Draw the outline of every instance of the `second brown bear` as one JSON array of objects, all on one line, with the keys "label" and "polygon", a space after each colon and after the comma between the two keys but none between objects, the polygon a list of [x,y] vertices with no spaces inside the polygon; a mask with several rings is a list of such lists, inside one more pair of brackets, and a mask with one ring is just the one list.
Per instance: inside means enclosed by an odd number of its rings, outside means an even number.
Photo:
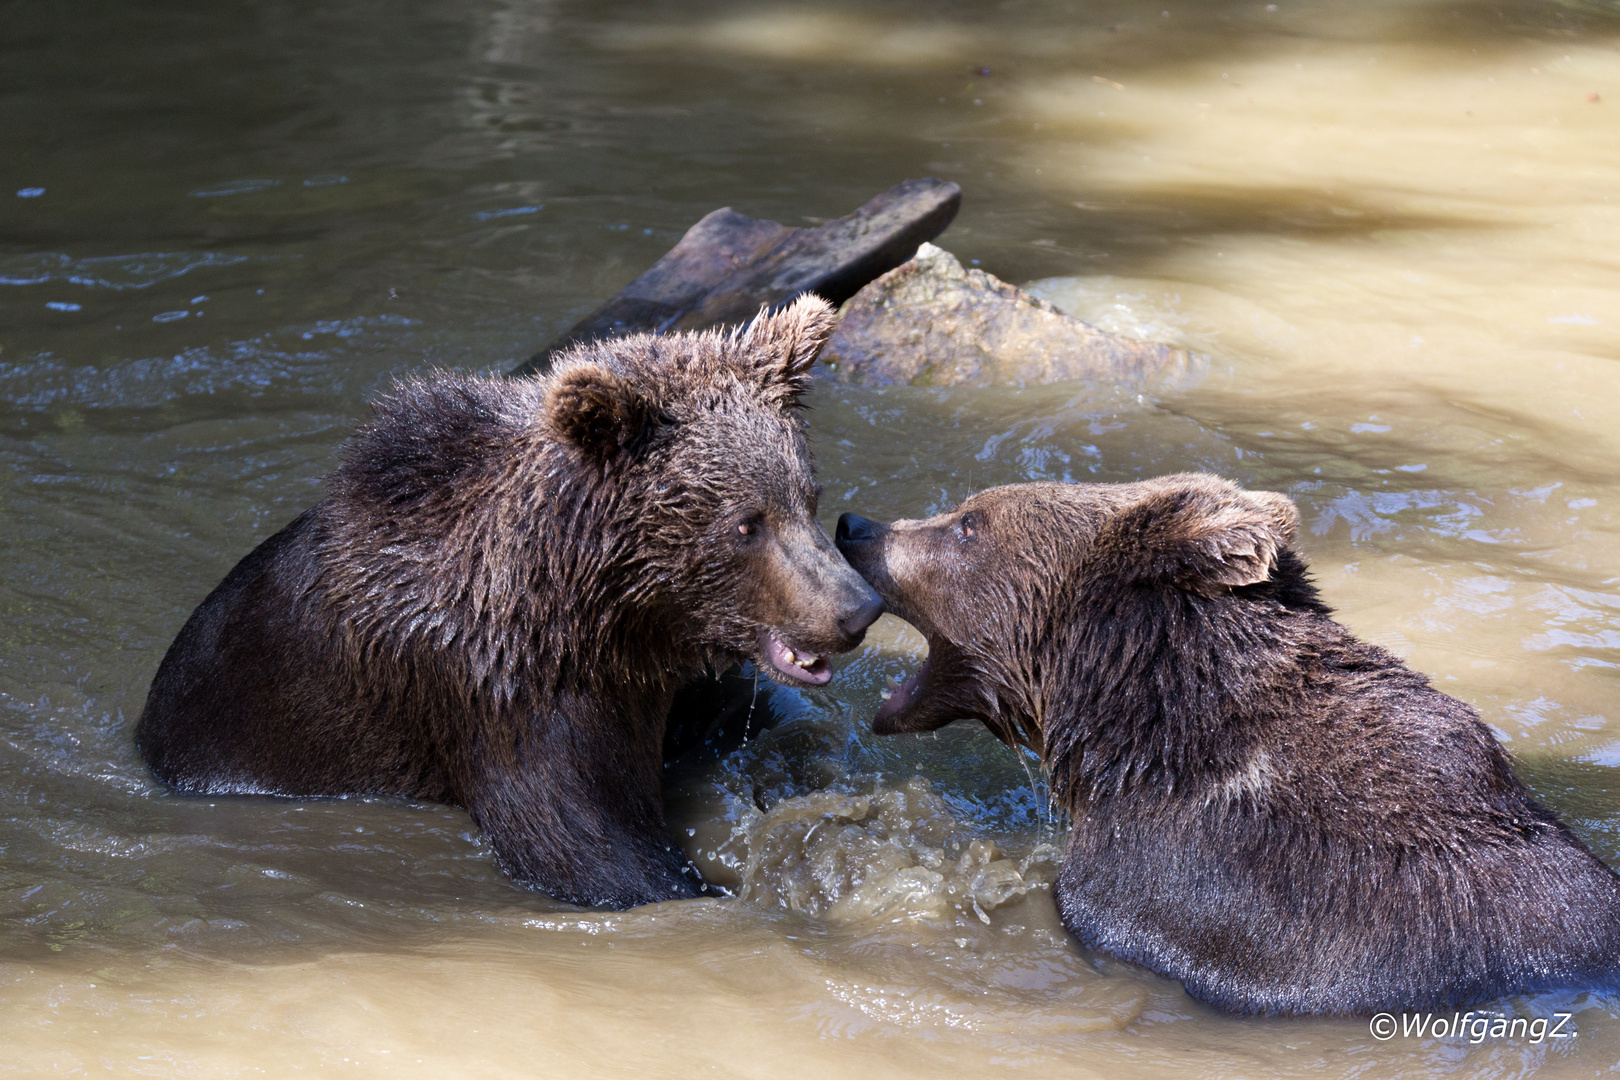
[{"label": "second brown bear", "polygon": [[1473,709],[1330,619],[1292,546],[1298,511],[1282,494],[1246,491],[1213,475],[1185,474],[1130,484],[1024,484],[986,490],[936,518],[884,526],[844,514],[837,543],[896,613],[926,634],[929,658],[877,711],[877,733],[929,731],[958,718],[978,718],[1003,740],[1040,750],[1073,828],[1056,891],[1062,921],[1082,941],[1182,981],[1190,994],[1233,1011],[1275,1013],[1427,1010],[1553,987],[1614,987],[1620,962],[1620,879],[1515,779],[1507,755]]}]

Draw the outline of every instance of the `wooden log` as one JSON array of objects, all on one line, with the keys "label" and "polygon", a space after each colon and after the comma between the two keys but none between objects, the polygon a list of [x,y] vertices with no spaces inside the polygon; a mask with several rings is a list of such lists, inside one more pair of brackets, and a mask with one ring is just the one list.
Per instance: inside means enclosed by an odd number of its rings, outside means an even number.
[{"label": "wooden log", "polygon": [[692,226],[672,250],[590,315],[511,373],[514,377],[544,373],[553,354],[574,344],[639,332],[699,329],[744,323],[764,307],[777,308],[810,291],[841,305],[870,281],[909,260],[921,244],[944,232],[960,207],[960,187],[937,179],[910,179],[893,186],[852,213],[815,228],[793,228],[771,221],[750,218],[727,207],[714,211]]}]

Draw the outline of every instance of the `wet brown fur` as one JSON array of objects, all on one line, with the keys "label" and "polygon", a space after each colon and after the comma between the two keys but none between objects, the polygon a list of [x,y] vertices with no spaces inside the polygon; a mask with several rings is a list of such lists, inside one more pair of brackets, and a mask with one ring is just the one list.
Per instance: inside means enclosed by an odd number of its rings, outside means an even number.
[{"label": "wet brown fur", "polygon": [[353,438],[324,500],[248,555],[194,613],[160,665],[136,733],[140,749],[159,776],[183,791],[297,795],[390,794],[467,806],[513,877],[571,902],[621,906],[696,894],[703,883],[665,831],[660,788],[664,722],[676,689],[699,674],[759,655],[767,630],[802,652],[825,654],[854,647],[866,623],[850,626],[849,612],[878,604],[814,521],[818,491],[799,409],[812,362],[836,318],[825,303],[809,297],[740,331],[634,337],[571,350],[544,379],[508,380],[444,373],[406,383],[376,406],[376,419]]},{"label": "wet brown fur", "polygon": [[1298,512],[1284,495],[1245,491],[1212,475],[1186,474],[1123,485],[1026,484],[987,490],[940,517],[883,526],[847,515],[839,524],[839,546],[896,613],[925,632],[931,651],[919,686],[874,722],[879,733],[931,730],[958,718],[978,717],[1003,739],[1039,749],[1073,829],[1056,893],[1064,922],[1080,940],[1181,980],[1191,994],[1233,1011],[1357,1013],[1441,1008],[1551,987],[1614,987],[1620,959],[1620,879],[1515,779],[1507,755],[1471,707],[1439,691],[1389,652],[1361,642],[1330,618],[1292,545]]}]

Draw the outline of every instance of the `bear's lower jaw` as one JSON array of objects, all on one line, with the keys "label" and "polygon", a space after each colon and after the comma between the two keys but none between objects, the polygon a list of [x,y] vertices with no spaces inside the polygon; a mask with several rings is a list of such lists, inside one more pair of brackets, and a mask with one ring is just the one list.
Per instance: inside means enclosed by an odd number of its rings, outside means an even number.
[{"label": "bear's lower jaw", "polygon": [[791,682],[818,685],[825,685],[831,678],[830,664],[825,656],[795,653],[774,630],[761,630],[762,649],[772,668],[786,677]]},{"label": "bear's lower jaw", "polygon": [[882,693],[882,703],[875,714],[874,721],[887,720],[905,709],[911,702],[914,694],[921,683],[928,664],[926,658],[922,665],[913,673],[904,680],[885,687]]},{"label": "bear's lower jaw", "polygon": [[897,718],[915,704],[930,672],[930,657],[925,659],[916,671],[899,683],[884,688],[882,703],[875,713],[872,724],[874,732],[878,734],[900,733],[911,730],[908,726],[897,723]]}]

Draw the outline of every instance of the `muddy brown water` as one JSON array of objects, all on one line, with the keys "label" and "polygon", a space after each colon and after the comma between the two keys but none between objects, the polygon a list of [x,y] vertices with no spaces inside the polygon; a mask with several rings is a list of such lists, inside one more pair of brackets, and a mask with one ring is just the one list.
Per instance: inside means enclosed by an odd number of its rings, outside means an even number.
[{"label": "muddy brown water", "polygon": [[906,175],[951,177],[967,197],[944,246],[1106,328],[1184,344],[1203,359],[1195,376],[1172,385],[979,391],[818,386],[812,415],[828,514],[927,515],[986,485],[1029,479],[1126,480],[1177,469],[1210,469],[1298,500],[1304,550],[1343,620],[1480,708],[1534,786],[1606,860],[1620,858],[1620,9],[1610,2],[1124,3],[670,4],[427,0],[421,3],[0,4],[0,1075],[967,1076],[1025,1072],[1088,1076],[1585,1076],[1620,1062],[1620,999],[1575,990],[1490,1004],[1488,1011],[1531,1018],[1568,1012],[1572,1039],[1372,1036],[1364,1019],[1234,1019],[1197,1004],[1170,982],[1073,946],[1056,922],[1048,887],[1062,840],[1035,770],[975,729],[885,742],[864,729],[883,682],[921,658],[917,635],[885,618],[824,691],[775,693],[760,708],[776,725],[670,769],[674,827],[734,898],[607,913],[571,910],[509,885],[462,811],[386,800],[179,799],[147,775],[129,738],[154,666],[189,611],[241,555],[316,499],[338,443],[395,375],[434,365],[503,370],[610,294],[719,204],[793,224],[839,215]]}]

